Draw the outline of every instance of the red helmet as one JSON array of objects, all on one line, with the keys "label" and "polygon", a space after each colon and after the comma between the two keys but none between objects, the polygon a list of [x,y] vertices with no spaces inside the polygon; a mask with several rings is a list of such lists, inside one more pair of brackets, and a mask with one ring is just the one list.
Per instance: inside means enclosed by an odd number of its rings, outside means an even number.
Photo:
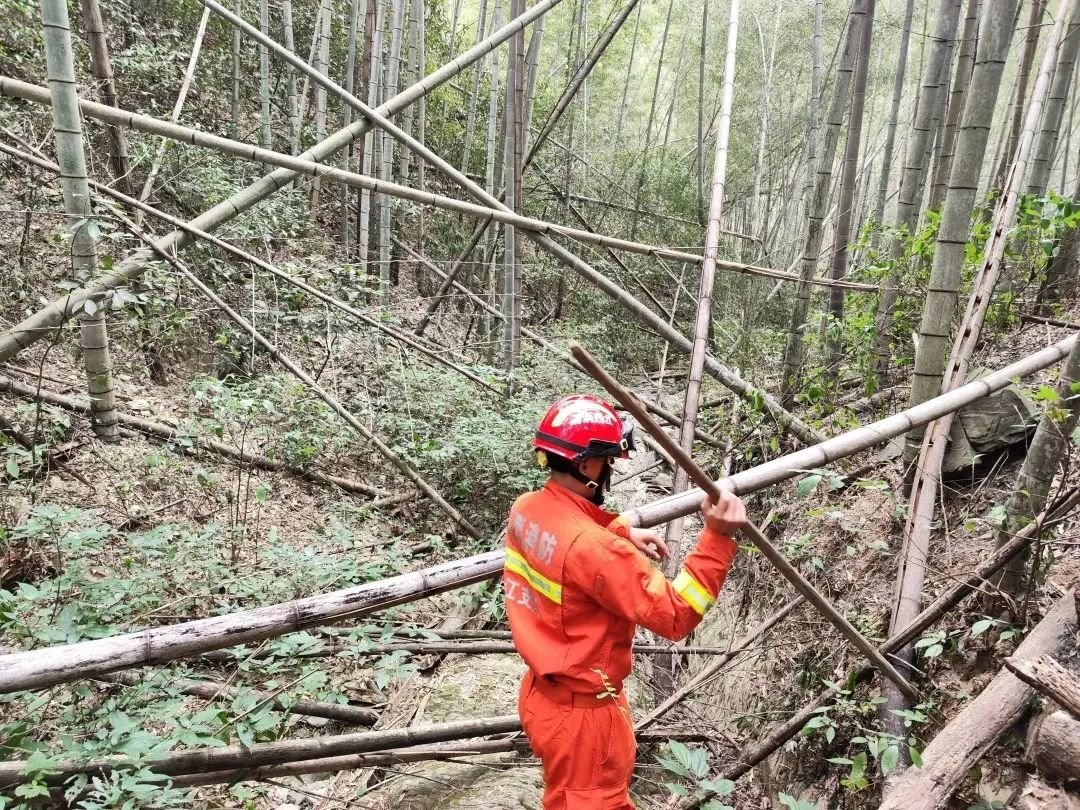
[{"label": "red helmet", "polygon": [[622,420],[611,405],[598,397],[587,394],[578,394],[563,398],[550,407],[538,426],[533,443],[536,450],[562,457],[574,462],[579,462],[588,458],[602,456],[625,458],[634,447],[632,422]]}]

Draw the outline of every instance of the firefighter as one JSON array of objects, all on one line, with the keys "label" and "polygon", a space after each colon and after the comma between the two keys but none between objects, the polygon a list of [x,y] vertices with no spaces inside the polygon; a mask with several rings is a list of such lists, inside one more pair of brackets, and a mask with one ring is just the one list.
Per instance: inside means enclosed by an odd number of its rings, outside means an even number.
[{"label": "firefighter", "polygon": [[637,751],[623,683],[631,672],[633,636],[638,625],[673,641],[687,637],[714,602],[738,548],[731,537],[747,518],[742,502],[731,493],[701,506],[705,527],[675,580],[669,581],[645,556],[657,561],[668,554],[658,533],[629,526],[627,521],[601,507],[615,458],[626,458],[633,447],[632,423],[624,423],[608,403],[592,395],[573,395],[554,404],[540,422],[533,445],[539,464],[551,473],[543,489],[520,496],[510,512],[503,579],[508,617],[515,645],[529,667],[519,692],[519,714],[532,748],[543,764],[544,810],[633,810],[628,791]]}]

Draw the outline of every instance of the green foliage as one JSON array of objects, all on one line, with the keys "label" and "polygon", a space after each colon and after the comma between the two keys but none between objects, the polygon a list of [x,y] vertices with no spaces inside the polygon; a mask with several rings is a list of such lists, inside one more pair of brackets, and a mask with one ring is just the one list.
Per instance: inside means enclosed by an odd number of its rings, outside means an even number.
[{"label": "green foliage", "polygon": [[[708,795],[723,797],[734,791],[735,783],[728,779],[709,780],[708,752],[702,748],[691,748],[676,740],[669,740],[666,746],[666,754],[657,755],[657,761],[667,774],[678,781],[664,783],[674,796],[693,796],[701,800]],[[703,806],[711,810],[732,810],[728,805],[722,805],[714,801],[710,801]]]}]

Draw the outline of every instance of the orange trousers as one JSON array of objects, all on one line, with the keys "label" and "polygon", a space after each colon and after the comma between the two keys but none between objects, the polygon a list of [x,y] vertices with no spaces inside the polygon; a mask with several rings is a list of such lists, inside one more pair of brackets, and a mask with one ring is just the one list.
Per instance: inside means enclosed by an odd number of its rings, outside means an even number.
[{"label": "orange trousers", "polygon": [[598,700],[588,695],[575,695],[563,686],[550,681],[540,681],[529,671],[523,680],[519,695],[519,714],[533,751],[542,762],[544,783],[543,810],[635,810],[628,794],[636,756],[636,745],[626,697]]}]

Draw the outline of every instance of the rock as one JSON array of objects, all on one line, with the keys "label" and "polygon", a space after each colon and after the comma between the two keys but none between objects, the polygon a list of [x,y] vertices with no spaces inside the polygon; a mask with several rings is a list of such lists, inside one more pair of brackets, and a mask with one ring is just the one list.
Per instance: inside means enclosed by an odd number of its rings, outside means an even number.
[{"label": "rock", "polygon": [[[951,427],[949,445],[942,467],[942,472],[947,474],[972,469],[987,455],[998,452],[1025,441],[1032,434],[1037,415],[1034,405],[1014,384],[1002,390],[961,408]],[[900,436],[890,441],[877,457],[883,462],[899,458],[903,451],[904,438]],[[977,379],[985,373],[981,370],[969,376],[969,381]]]}]

